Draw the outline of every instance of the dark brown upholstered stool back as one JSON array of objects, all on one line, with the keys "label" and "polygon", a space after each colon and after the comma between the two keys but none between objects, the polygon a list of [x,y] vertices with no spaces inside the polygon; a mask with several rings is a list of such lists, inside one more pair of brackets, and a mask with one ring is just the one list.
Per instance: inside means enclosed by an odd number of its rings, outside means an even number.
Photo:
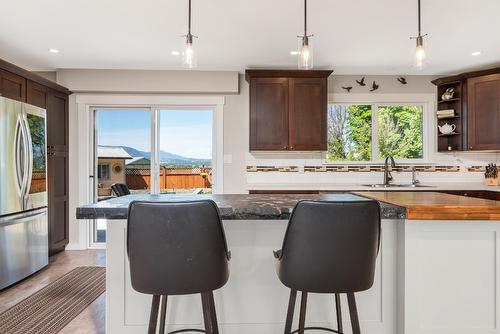
[{"label": "dark brown upholstered stool back", "polygon": [[299,324],[299,333],[303,333],[305,329],[305,311],[308,292],[317,293],[334,293],[337,306],[338,331],[342,332],[342,328],[340,312],[340,293],[347,293],[353,327],[353,333],[359,333],[359,325],[354,296],[354,292],[367,290],[373,285],[376,262],[380,241],[380,207],[378,202],[369,200],[358,201],[326,202],[316,201],[301,201],[294,208],[284,239],[282,249],[275,253],[277,273],[279,278],[283,284],[291,289],[290,301],[285,334],[290,333],[297,290],[302,292],[301,313]]},{"label": "dark brown upholstered stool back", "polygon": [[166,300],[168,295],[201,294],[206,329],[207,333],[218,333],[213,296],[213,291],[225,285],[229,277],[228,263],[230,258],[222,224],[216,204],[210,200],[169,203],[136,201],[131,203],[129,209],[127,233],[127,251],[129,260],[132,287],[139,292],[153,295],[150,326],[155,331],[160,296],[163,296],[160,326],[160,332],[163,333],[165,325]]}]

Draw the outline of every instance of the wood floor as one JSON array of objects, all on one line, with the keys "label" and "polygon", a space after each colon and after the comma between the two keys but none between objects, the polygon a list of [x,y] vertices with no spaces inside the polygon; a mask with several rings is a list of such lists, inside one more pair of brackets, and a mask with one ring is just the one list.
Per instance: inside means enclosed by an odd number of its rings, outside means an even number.
[{"label": "wood floor", "polygon": [[[0,292],[0,313],[62,276],[76,267],[81,266],[97,265],[101,266],[105,265],[105,250],[86,250],[84,251],[67,251],[59,253],[51,257],[49,265],[41,271],[13,286]],[[97,299],[62,330],[60,333],[67,334],[84,334],[105,333],[105,294],[103,294]]]}]

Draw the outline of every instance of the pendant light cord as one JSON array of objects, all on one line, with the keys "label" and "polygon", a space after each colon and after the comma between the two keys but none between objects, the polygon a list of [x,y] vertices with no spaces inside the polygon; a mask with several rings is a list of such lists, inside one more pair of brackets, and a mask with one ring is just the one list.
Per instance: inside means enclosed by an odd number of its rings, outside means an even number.
[{"label": "pendant light cord", "polygon": [[421,0],[418,0],[418,36],[421,36]]},{"label": "pendant light cord", "polygon": [[191,0],[189,0],[188,19],[188,35],[191,35]]},{"label": "pendant light cord", "polygon": [[304,0],[304,36],[307,36],[307,0]]}]

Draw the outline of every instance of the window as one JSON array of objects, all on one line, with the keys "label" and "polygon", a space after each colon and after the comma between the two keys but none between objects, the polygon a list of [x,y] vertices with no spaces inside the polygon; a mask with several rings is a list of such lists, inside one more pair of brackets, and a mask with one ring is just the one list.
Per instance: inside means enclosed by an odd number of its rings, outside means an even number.
[{"label": "window", "polygon": [[336,104],[328,106],[328,144],[327,159],[334,161],[367,161],[371,160],[372,142],[371,132],[372,124],[372,110],[370,105],[345,105]]},{"label": "window", "polygon": [[110,179],[110,165],[108,164],[99,164],[98,167],[98,179],[106,179],[106,180]]},{"label": "window", "polygon": [[354,162],[378,162],[390,155],[396,159],[405,160],[424,159],[424,143],[423,130],[424,118],[423,107],[418,105],[382,104],[329,104],[328,109],[328,148],[326,156],[327,162],[349,161]]}]

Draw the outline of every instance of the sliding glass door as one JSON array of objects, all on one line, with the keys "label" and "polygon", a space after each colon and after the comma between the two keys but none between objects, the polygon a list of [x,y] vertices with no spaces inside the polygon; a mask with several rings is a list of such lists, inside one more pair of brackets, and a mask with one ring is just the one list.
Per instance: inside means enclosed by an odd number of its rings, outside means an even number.
[{"label": "sliding glass door", "polygon": [[[94,150],[93,154],[94,168],[94,198],[95,202],[111,198],[117,195],[112,191],[112,184],[125,184],[133,193],[149,193],[151,188],[150,173],[151,135],[151,109],[122,108],[94,109]],[[106,239],[106,220],[96,220],[93,225],[91,238],[93,244],[105,243]],[[142,164],[140,169],[130,169],[131,166],[137,166]]]},{"label": "sliding glass door", "polygon": [[204,109],[184,109],[174,108],[172,109],[160,109],[159,114],[159,125],[158,129],[159,139],[158,143],[159,147],[159,188],[161,193],[212,193],[212,156],[213,118],[212,110]]},{"label": "sliding glass door", "polygon": [[[132,194],[146,193],[197,194],[211,193],[214,180],[213,160],[214,112],[212,108],[188,107],[159,107],[152,106],[140,108],[93,108],[94,128],[93,144],[94,150],[92,159],[94,172],[92,179],[95,202],[119,196],[113,189],[115,185],[120,184]],[[90,247],[102,247],[106,240],[106,220],[97,220],[92,223]]]}]

